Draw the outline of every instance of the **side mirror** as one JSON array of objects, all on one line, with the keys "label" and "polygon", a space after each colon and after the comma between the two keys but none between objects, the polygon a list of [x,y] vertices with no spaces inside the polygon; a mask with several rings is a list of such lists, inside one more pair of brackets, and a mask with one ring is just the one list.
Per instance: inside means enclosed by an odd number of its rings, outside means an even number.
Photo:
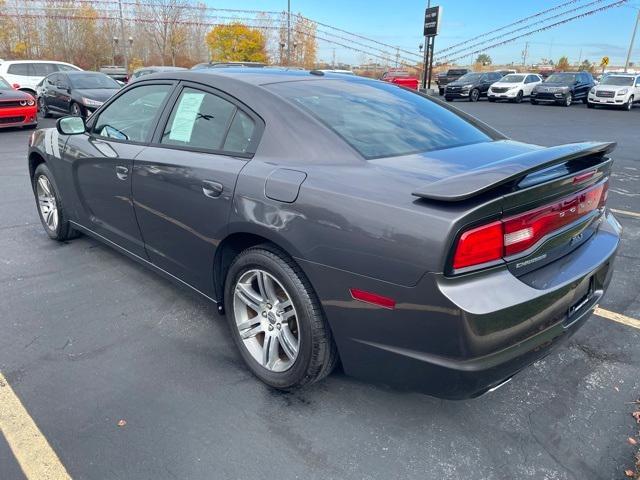
[{"label": "side mirror", "polygon": [[61,118],[57,120],[56,124],[56,128],[59,133],[66,135],[76,135],[81,134],[86,132],[86,126],[83,118],[75,116],[67,116]]}]

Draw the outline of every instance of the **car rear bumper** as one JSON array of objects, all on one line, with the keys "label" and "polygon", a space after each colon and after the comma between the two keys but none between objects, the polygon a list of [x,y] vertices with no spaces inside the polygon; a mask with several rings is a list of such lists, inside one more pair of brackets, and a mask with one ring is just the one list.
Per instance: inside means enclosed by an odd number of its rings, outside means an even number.
[{"label": "car rear bumper", "polygon": [[35,105],[30,107],[22,107],[0,108],[0,128],[4,128],[26,126],[37,125],[37,108]]},{"label": "car rear bumper", "polygon": [[[345,372],[350,375],[440,397],[456,399],[477,396],[502,383],[567,339],[588,319],[610,283],[613,262],[620,238],[620,226],[609,213],[593,237],[565,257],[566,264],[547,289],[533,288],[504,269],[491,270],[479,275],[448,278],[438,274],[428,274],[413,288],[400,287],[336,270],[331,272],[323,271],[326,267],[301,263],[316,288],[335,337]],[[396,299],[396,309],[388,310],[353,300],[341,292],[355,287]],[[331,274],[331,283],[317,280]],[[551,264],[540,269],[555,268]]]}]

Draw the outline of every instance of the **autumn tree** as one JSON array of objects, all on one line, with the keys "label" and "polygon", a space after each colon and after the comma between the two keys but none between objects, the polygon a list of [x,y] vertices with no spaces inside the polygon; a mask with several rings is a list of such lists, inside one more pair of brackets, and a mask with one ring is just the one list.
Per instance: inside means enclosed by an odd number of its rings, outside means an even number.
[{"label": "autumn tree", "polygon": [[586,71],[592,73],[596,72],[595,71],[595,64],[591,63],[588,59],[586,59],[580,64],[579,69],[581,71]]},{"label": "autumn tree", "polygon": [[555,65],[557,71],[566,71],[571,69],[571,66],[567,57],[566,56],[562,56]]},{"label": "autumn tree", "polygon": [[206,40],[212,59],[216,61],[242,61],[267,62],[266,43],[266,39],[264,34],[258,29],[249,27],[239,22],[235,22],[227,25],[219,25],[214,27],[206,36]]}]

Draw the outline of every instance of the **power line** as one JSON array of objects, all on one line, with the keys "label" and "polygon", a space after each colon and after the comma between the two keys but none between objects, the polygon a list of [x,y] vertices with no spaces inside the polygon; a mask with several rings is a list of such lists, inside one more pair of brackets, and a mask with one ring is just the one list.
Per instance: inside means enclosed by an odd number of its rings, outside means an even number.
[{"label": "power line", "polygon": [[484,40],[455,51],[448,54],[447,56],[457,55],[462,52],[490,42],[513,34],[525,30],[527,30],[533,27],[565,16],[574,12],[588,8],[600,3],[602,3],[607,0],[594,0],[589,3],[577,7],[529,24],[524,26]]},{"label": "power line", "polygon": [[450,63],[460,60],[466,57],[485,52],[486,50],[507,44],[517,40],[531,35],[537,33],[551,29],[566,23],[602,12],[612,8],[623,6],[628,0],[620,0],[601,7],[563,20],[540,28],[511,38],[488,46],[482,49],[466,53],[454,58],[447,58],[446,61]]},{"label": "power line", "polygon": [[450,46],[440,51],[439,53],[443,53],[449,51],[473,41],[506,29],[523,23],[535,18],[542,16],[557,10],[565,7],[569,5],[577,3],[584,0],[570,0],[551,8],[544,10],[532,15],[525,17],[507,25],[498,28],[482,34],[478,35],[471,39],[466,40],[457,44]]}]

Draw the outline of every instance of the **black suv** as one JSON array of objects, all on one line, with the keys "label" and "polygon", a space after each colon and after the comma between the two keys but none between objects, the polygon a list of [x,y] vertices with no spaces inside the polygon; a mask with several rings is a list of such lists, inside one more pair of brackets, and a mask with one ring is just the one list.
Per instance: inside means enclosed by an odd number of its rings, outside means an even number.
[{"label": "black suv", "polygon": [[559,72],[551,75],[542,83],[534,87],[530,99],[531,103],[535,105],[541,102],[555,103],[569,107],[573,102],[581,100],[586,104],[588,101],[588,94],[590,90],[595,84],[594,80],[591,74],[587,72]]},{"label": "black suv", "polygon": [[502,74],[498,72],[471,72],[464,75],[457,80],[448,84],[445,88],[444,96],[446,101],[450,101],[456,98],[460,98],[467,99],[472,102],[478,101],[481,96],[486,96],[490,86],[502,78]]},{"label": "black suv", "polygon": [[461,68],[459,69],[450,69],[445,72],[439,73],[436,78],[436,84],[438,85],[439,95],[444,95],[446,85],[453,82],[457,80],[464,75],[470,72],[470,70],[465,68]]}]

